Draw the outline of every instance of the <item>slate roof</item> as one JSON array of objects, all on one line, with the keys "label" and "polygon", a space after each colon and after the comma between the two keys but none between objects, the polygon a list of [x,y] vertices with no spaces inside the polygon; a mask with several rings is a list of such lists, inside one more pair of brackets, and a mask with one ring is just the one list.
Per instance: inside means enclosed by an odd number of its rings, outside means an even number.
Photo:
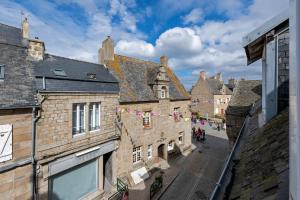
[{"label": "slate roof", "polygon": [[232,184],[228,192],[228,199],[258,199],[256,200],[265,199],[288,199],[289,183],[289,119],[288,108],[274,118],[259,130],[258,125],[258,114],[256,113],[250,120],[249,126],[242,140],[243,142],[240,150],[240,156],[236,158],[233,175]]},{"label": "slate roof", "polygon": [[24,46],[23,43],[22,33],[20,28],[18,28],[7,25],[0,23],[0,43],[13,45],[20,46]]},{"label": "slate roof", "polygon": [[[120,102],[137,102],[158,101],[153,92],[150,86],[153,83],[159,69],[160,65],[156,63],[133,58],[125,56],[117,55],[115,53],[113,61],[106,61],[107,66],[117,78],[120,82]],[[166,67],[166,72],[170,80],[169,85],[169,90],[170,100],[184,100],[191,99],[189,95],[186,91],[184,87],[174,73],[169,67]]]},{"label": "slate roof", "polygon": [[[35,66],[35,71],[37,79],[37,89],[44,92],[89,92],[112,93],[119,93],[119,89],[118,82],[105,66],[93,63],[86,62],[62,57],[52,55],[48,54],[45,54],[44,60],[37,62]],[[63,76],[55,74],[55,70],[63,70],[66,76]],[[45,77],[45,85],[45,89],[43,89],[43,77]]]},{"label": "slate roof", "polygon": [[206,79],[206,80],[211,91],[214,95],[221,95],[222,93],[221,94],[221,90],[223,86],[224,85],[225,87],[225,94],[227,95],[231,95],[232,93],[232,92],[224,83],[223,85],[223,82],[217,79],[211,78],[210,78]]},{"label": "slate roof", "polygon": [[227,109],[226,110],[226,114],[237,115],[246,116],[252,104],[256,102],[261,99],[262,88],[261,87],[261,81],[259,80],[240,80],[235,88],[232,96]]},{"label": "slate roof", "polygon": [[1,24],[0,25],[0,65],[4,65],[4,80],[0,80],[0,109],[19,108],[30,107],[36,105],[36,100],[34,95],[36,90],[35,86],[34,73],[32,65],[30,62],[26,61],[27,53],[26,49],[22,43],[21,29]]}]

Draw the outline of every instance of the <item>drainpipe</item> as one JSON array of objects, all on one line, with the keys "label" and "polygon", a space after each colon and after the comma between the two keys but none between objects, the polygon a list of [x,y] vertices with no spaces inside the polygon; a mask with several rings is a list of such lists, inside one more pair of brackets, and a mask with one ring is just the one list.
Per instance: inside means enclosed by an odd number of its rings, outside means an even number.
[{"label": "drainpipe", "polygon": [[36,115],[37,108],[35,107],[33,107],[32,114],[32,199],[35,200],[37,199],[37,194],[36,181],[37,183],[36,174],[36,163],[35,156],[36,132],[36,123],[40,117]]},{"label": "drainpipe", "polygon": [[290,56],[289,60],[290,66],[289,90],[290,94],[289,101],[290,99],[289,116],[289,132],[290,130],[289,137],[290,150],[289,163],[289,199],[294,200],[300,199],[300,153],[299,155],[300,147],[300,115],[299,117],[300,109],[300,83],[299,79],[300,75],[300,20],[300,0],[290,0],[290,18],[289,22],[290,30],[290,45],[289,54]]}]

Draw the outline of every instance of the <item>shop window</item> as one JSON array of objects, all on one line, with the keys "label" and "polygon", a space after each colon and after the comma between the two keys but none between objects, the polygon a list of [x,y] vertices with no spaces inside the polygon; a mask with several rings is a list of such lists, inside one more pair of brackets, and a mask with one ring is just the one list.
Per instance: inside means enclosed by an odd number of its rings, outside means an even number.
[{"label": "shop window", "polygon": [[180,112],[180,107],[176,107],[175,109],[174,107],[173,116],[175,121],[180,121],[180,119],[182,116],[182,114]]},{"label": "shop window", "polygon": [[62,199],[67,200],[80,199],[85,196],[96,191],[98,187],[98,164],[97,160],[90,161],[62,172],[49,178],[49,199]]},{"label": "shop window", "polygon": [[178,141],[179,145],[183,144],[183,133],[180,133],[178,139]]}]

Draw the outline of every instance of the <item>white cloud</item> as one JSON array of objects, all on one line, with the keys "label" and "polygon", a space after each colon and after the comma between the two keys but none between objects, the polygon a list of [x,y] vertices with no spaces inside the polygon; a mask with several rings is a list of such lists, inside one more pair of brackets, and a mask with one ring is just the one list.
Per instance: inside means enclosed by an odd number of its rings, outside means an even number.
[{"label": "white cloud", "polygon": [[116,52],[120,54],[124,54],[124,55],[141,57],[145,58],[154,57],[155,51],[153,45],[142,40],[136,40],[130,41],[124,40],[120,40],[115,47]]},{"label": "white cloud", "polygon": [[186,15],[182,17],[183,23],[185,25],[191,24],[195,24],[200,23],[203,19],[203,13],[201,9],[200,8],[196,8],[191,11],[191,12]]}]

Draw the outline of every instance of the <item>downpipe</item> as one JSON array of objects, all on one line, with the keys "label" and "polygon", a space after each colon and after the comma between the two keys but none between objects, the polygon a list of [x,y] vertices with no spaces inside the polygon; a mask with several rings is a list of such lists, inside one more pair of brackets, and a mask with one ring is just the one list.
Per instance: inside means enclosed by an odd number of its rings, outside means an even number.
[{"label": "downpipe", "polygon": [[32,163],[32,198],[33,200],[37,200],[37,191],[36,184],[37,186],[36,170],[35,150],[36,148],[36,124],[40,117],[41,116],[37,115],[37,111],[38,111],[37,107],[33,107],[32,114],[32,159],[31,157]]}]

